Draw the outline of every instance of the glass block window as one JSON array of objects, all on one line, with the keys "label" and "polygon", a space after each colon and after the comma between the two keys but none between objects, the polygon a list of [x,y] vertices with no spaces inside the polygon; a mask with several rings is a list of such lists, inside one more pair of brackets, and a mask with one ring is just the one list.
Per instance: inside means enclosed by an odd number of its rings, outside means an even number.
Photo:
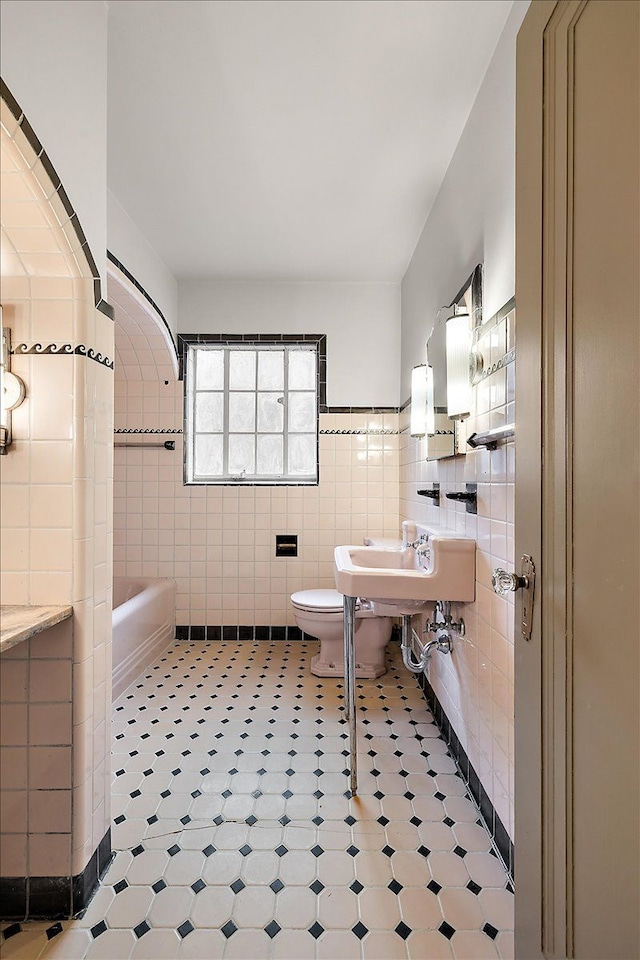
[{"label": "glass block window", "polygon": [[318,482],[318,351],[316,343],[243,343],[186,343],[184,357],[186,482],[194,484],[314,484]]}]

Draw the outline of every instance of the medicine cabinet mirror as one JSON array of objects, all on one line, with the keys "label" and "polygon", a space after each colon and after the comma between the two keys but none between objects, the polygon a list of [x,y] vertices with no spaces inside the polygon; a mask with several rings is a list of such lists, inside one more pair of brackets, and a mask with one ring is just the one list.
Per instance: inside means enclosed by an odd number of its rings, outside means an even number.
[{"label": "medicine cabinet mirror", "polygon": [[441,308],[435,318],[431,334],[427,342],[427,362],[433,369],[435,425],[435,434],[428,437],[426,460],[437,460],[464,454],[467,450],[467,431],[464,417],[451,418],[448,413],[447,339],[447,319],[468,316],[468,330],[469,348],[465,356],[465,373],[470,385],[469,363],[473,332],[482,322],[482,265],[478,264],[449,305]]}]

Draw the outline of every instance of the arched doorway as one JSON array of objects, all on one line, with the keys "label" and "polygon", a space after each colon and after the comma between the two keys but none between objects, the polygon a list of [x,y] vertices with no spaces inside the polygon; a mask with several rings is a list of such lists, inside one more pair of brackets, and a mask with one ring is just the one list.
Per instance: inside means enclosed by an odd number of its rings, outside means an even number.
[{"label": "arched doorway", "polygon": [[13,414],[13,441],[2,461],[3,533],[1,560],[3,602],[21,607],[29,620],[39,607],[72,608],[73,616],[14,646],[4,664],[11,675],[9,701],[2,704],[7,749],[3,751],[2,806],[6,814],[1,839],[1,898],[7,919],[72,914],[85,906],[110,858],[109,755],[112,557],[112,459],[114,335],[112,313],[102,297],[98,272],[71,203],[50,161],[16,102],[3,86],[2,159],[2,286],[3,326],[11,328],[12,368],[26,383],[26,400]]}]

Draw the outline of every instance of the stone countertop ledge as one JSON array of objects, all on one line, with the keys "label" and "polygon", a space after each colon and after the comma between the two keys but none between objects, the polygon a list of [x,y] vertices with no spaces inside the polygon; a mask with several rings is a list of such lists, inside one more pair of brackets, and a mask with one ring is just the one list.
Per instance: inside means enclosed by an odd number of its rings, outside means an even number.
[{"label": "stone countertop ledge", "polygon": [[30,638],[50,627],[72,616],[73,610],[71,605],[7,605],[3,604],[0,608],[0,654],[21,642]]}]

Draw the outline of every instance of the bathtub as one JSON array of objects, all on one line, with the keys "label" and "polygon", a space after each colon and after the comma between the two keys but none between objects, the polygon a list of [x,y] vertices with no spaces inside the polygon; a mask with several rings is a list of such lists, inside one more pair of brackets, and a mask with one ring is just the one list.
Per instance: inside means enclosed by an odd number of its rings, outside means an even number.
[{"label": "bathtub", "polygon": [[112,691],[114,700],[165,649],[175,637],[175,581],[168,579],[114,578],[113,587]]}]

